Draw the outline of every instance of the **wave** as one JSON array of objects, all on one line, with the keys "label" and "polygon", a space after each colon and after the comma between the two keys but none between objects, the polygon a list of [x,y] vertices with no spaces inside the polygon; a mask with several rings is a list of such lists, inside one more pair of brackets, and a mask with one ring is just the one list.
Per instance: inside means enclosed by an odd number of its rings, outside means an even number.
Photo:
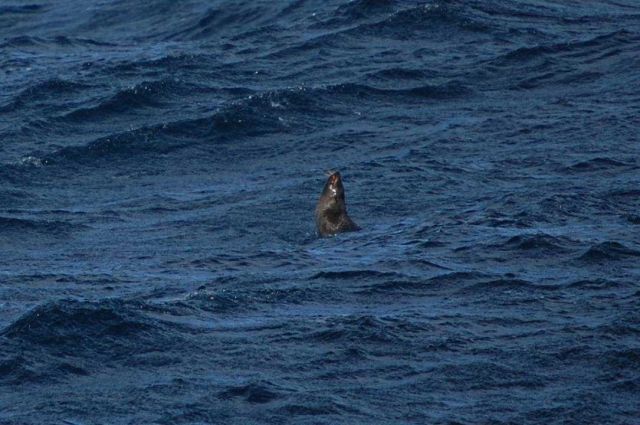
[{"label": "wave", "polygon": [[320,20],[320,22],[313,24],[311,28],[331,28],[350,27],[357,23],[368,21],[390,15],[397,10],[397,1],[393,0],[355,0],[340,5],[332,11],[328,17]]},{"label": "wave", "polygon": [[632,215],[627,215],[626,218],[629,223],[636,225],[640,225],[640,215],[636,215],[630,214]]},{"label": "wave", "polygon": [[627,379],[623,378],[619,380],[617,380],[614,384],[610,385],[611,391],[622,391],[627,392],[631,395],[634,395],[640,392],[640,377],[633,377]]},{"label": "wave", "polygon": [[[210,290],[203,286],[193,293],[172,305],[180,309],[185,309],[190,312],[196,309],[220,315],[233,314],[258,310],[266,305],[298,305],[308,302],[325,302],[333,297],[332,293],[326,289],[301,288],[296,286],[278,287],[271,286],[265,287],[261,285],[257,290],[221,289]],[[238,282],[233,278],[228,279],[216,279],[217,286]],[[281,278],[266,278],[259,282],[272,284],[276,281],[281,281]]]},{"label": "wave", "polygon": [[620,169],[631,166],[631,164],[605,157],[600,157],[578,162],[565,168],[564,170],[571,173],[578,172],[588,172],[605,171],[609,170],[616,171]]},{"label": "wave", "polygon": [[267,54],[267,58],[286,58],[292,56],[302,56],[312,51],[325,48],[339,48],[362,39],[369,40],[374,37],[400,40],[432,38],[437,37],[448,38],[454,30],[457,37],[491,31],[491,20],[481,21],[476,18],[473,10],[443,2],[438,2],[406,7],[400,2],[368,1],[355,1],[337,7],[330,17],[320,19],[309,26],[313,37],[305,37],[294,45],[276,49]]},{"label": "wave", "polygon": [[545,197],[540,201],[538,207],[544,216],[548,216],[549,212],[553,211],[555,216],[561,216],[578,217],[586,213],[584,212],[589,210],[592,205],[602,202],[592,194],[581,194],[557,193]]},{"label": "wave", "polygon": [[158,58],[150,59],[137,59],[133,61],[125,61],[112,66],[108,69],[114,73],[121,73],[140,72],[144,70],[163,70],[167,72],[186,71],[194,71],[202,69],[208,69],[210,66],[211,57],[204,54],[190,53],[177,53],[175,54],[165,55]]},{"label": "wave", "polygon": [[469,32],[485,32],[489,30],[488,26],[476,19],[473,12],[457,5],[439,1],[415,6],[403,7],[401,3],[386,1],[358,1],[337,7],[332,16],[313,27],[331,28],[339,26],[346,27],[342,32],[355,36],[375,36],[388,38],[405,39],[418,36],[425,33],[438,34],[447,34],[442,28],[454,28],[460,31]]},{"label": "wave", "polygon": [[515,251],[532,252],[542,254],[556,254],[568,251],[567,245],[572,243],[565,238],[555,237],[542,233],[537,234],[531,234],[517,235],[510,238],[506,241],[502,243],[491,245],[492,247],[504,250]]},{"label": "wave", "polygon": [[431,371],[430,375],[435,377],[441,375],[442,379],[434,378],[440,382],[446,382],[458,388],[464,388],[470,390],[482,390],[504,388],[522,388],[530,390],[542,387],[546,384],[545,379],[528,371],[510,368],[510,367],[492,362],[470,362],[472,363],[454,364],[438,367]]},{"label": "wave", "polygon": [[146,317],[139,312],[139,306],[116,300],[109,299],[99,302],[85,302],[69,300],[63,300],[47,303],[36,308],[25,314],[0,332],[0,336],[26,350],[36,350],[49,355],[60,355],[85,358],[102,357],[116,359],[123,355],[132,355],[139,352],[164,351],[173,335],[169,335],[169,331],[165,325]]},{"label": "wave", "polygon": [[90,88],[89,85],[57,78],[53,78],[35,84],[23,90],[5,105],[0,107],[0,113],[12,112],[19,108],[29,105],[36,102],[45,101],[56,100],[59,96],[76,93],[82,90]]},{"label": "wave", "polygon": [[486,32],[490,30],[489,26],[477,20],[472,11],[465,8],[459,5],[443,2],[434,2],[399,10],[384,20],[373,24],[372,28],[387,30],[391,31],[402,38],[406,37],[400,33],[415,30],[424,30],[433,31],[434,29],[441,31],[437,26],[442,25],[464,31],[477,32]]},{"label": "wave", "polygon": [[[66,147],[38,159],[43,165],[51,165],[66,159],[79,162],[115,156],[124,156],[128,158],[133,154],[165,154],[194,145],[209,145],[215,142],[223,142],[241,137],[255,137],[281,132],[303,132],[309,130],[306,118],[309,114],[315,114],[317,126],[323,117],[352,112],[342,111],[336,105],[349,103],[354,100],[386,101],[391,97],[443,100],[468,95],[472,91],[455,81],[437,86],[427,85],[404,89],[381,89],[366,85],[354,84],[340,84],[311,88],[299,87],[263,92],[234,101],[222,107],[212,114],[204,117],[147,126],[99,138],[86,145]],[[160,104],[165,90],[183,90],[181,84],[162,82],[145,83],[117,94],[96,107],[78,110],[67,115],[64,119],[73,122],[92,120],[103,115],[128,112],[136,108],[153,107]]]},{"label": "wave", "polygon": [[[436,240],[428,240],[417,239],[409,241],[405,245],[410,245],[419,249],[441,248],[449,245],[449,242],[447,242]],[[416,232],[416,236],[421,236],[421,231]],[[435,265],[439,268],[440,266]]]},{"label": "wave", "polygon": [[192,90],[203,90],[199,87],[192,87],[178,82],[172,79],[156,81],[150,81],[139,83],[132,87],[121,90],[114,95],[102,101],[97,105],[92,107],[77,109],[66,114],[61,118],[68,121],[75,122],[108,118],[115,114],[120,114],[131,113],[138,109],[145,108],[158,108],[164,105],[163,101],[172,97],[178,97],[187,93]]},{"label": "wave", "polygon": [[258,381],[239,386],[233,386],[219,393],[218,398],[225,400],[239,398],[251,404],[262,404],[271,402],[278,399],[283,398],[282,389],[267,381]]},{"label": "wave", "polygon": [[44,40],[37,37],[22,36],[13,37],[8,39],[2,43],[0,43],[0,48],[19,47],[34,47],[44,45],[47,43]]},{"label": "wave", "polygon": [[28,14],[36,12],[42,10],[45,6],[38,4],[28,4],[26,5],[10,5],[0,6],[0,14]]},{"label": "wave", "polygon": [[132,320],[131,315],[126,309],[122,308],[124,304],[120,302],[108,301],[101,303],[87,303],[66,300],[42,305],[29,312],[1,331],[0,335],[12,339],[19,339],[43,346],[72,345],[84,337],[109,336],[132,336],[139,331],[149,329],[148,325],[139,320]]},{"label": "wave", "polygon": [[110,363],[125,358],[129,359],[145,353],[156,352],[167,352],[166,347],[174,346],[179,337],[165,325],[146,317],[139,312],[139,306],[115,300],[107,300],[99,302],[85,302],[69,300],[59,300],[36,307],[0,331],[0,341],[12,353],[29,353],[29,356],[16,356],[0,363],[0,380],[17,383],[57,381],[80,375],[88,375]]},{"label": "wave", "polygon": [[379,293],[410,294],[415,295],[420,294],[424,295],[429,290],[436,292],[438,289],[438,285],[436,285],[432,282],[421,280],[392,280],[381,283],[374,284],[360,291],[361,294],[375,294]]},{"label": "wave", "polygon": [[626,246],[620,243],[612,241],[607,241],[592,246],[582,255],[577,260],[587,263],[597,264],[608,261],[618,261],[640,257],[640,251],[626,247]]},{"label": "wave", "polygon": [[37,381],[39,377],[37,373],[33,371],[28,361],[25,357],[19,355],[3,359],[0,363],[0,382],[14,383],[15,384],[23,382],[30,382]]},{"label": "wave", "polygon": [[322,326],[323,329],[317,331],[307,337],[318,342],[329,343],[342,342],[340,343],[359,344],[373,343],[376,344],[391,344],[402,343],[407,339],[421,333],[426,332],[426,328],[414,323],[399,319],[382,319],[371,316],[349,316],[344,318],[332,319]]},{"label": "wave", "polygon": [[495,65],[512,65],[515,63],[527,62],[542,56],[548,56],[569,53],[573,54],[572,58],[576,58],[595,53],[602,54],[603,50],[607,48],[616,48],[622,43],[628,43],[634,40],[632,33],[625,30],[619,30],[607,34],[596,36],[586,40],[548,45],[540,45],[532,47],[522,47],[505,54],[491,62]]},{"label": "wave", "polygon": [[428,279],[429,283],[440,285],[449,285],[458,284],[475,280],[482,279],[489,277],[489,275],[483,273],[475,272],[452,272],[435,276]]},{"label": "wave", "polygon": [[457,81],[451,81],[442,85],[424,85],[408,88],[391,89],[387,88],[377,88],[369,85],[353,84],[342,84],[328,87],[327,91],[333,94],[356,96],[360,98],[383,97],[387,99],[397,97],[413,97],[423,99],[430,99],[439,100],[452,99],[471,96],[474,93],[472,89]]},{"label": "wave", "polygon": [[[165,154],[194,144],[209,144],[213,141],[224,141],[240,137],[264,135],[291,129],[296,116],[323,109],[314,95],[314,89],[295,88],[267,92],[249,96],[225,105],[209,116],[153,125],[103,137],[84,145],[63,148],[42,158],[42,163],[46,165],[54,164],[63,159],[81,162],[87,160],[125,154]],[[162,81],[152,85],[150,89],[138,90],[134,88],[118,94],[97,107],[74,112],[67,117],[76,121],[99,116],[104,113],[123,112],[131,108],[130,104],[142,106],[152,106],[160,102],[155,93],[165,90]],[[171,83],[168,88],[179,91],[182,86]],[[302,131],[303,126],[294,126],[297,130]],[[134,98],[133,102],[125,99]]]},{"label": "wave", "polygon": [[[14,207],[20,205],[28,204],[32,200],[32,196],[28,192],[16,189],[12,189],[0,188],[0,203],[6,207]],[[0,217],[0,222],[2,220]]]},{"label": "wave", "polygon": [[18,232],[22,236],[27,236],[30,234],[57,236],[66,235],[75,231],[83,230],[87,228],[85,225],[73,224],[67,222],[43,220],[35,220],[0,216],[0,236],[7,235],[13,235]]},{"label": "wave", "polygon": [[263,26],[269,26],[273,23],[274,15],[273,11],[254,3],[247,3],[232,7],[225,7],[211,8],[195,17],[190,17],[186,26],[167,35],[166,39],[189,40],[193,41],[208,39],[222,33],[228,35],[242,33],[248,28],[254,29]]},{"label": "wave", "polygon": [[84,146],[66,147],[44,157],[42,161],[45,165],[55,164],[61,160],[70,160],[80,162],[114,156],[128,156],[132,154],[164,154],[199,143],[209,143],[213,141],[224,141],[234,137],[269,134],[287,127],[273,114],[269,115],[257,113],[252,106],[233,105],[207,117],[180,121],[140,128],[100,138]]},{"label": "wave", "polygon": [[221,314],[234,313],[252,310],[255,306],[247,292],[231,291],[225,291],[211,292],[206,290],[202,290],[190,295],[186,300],[180,303],[185,305],[191,308],[195,307],[201,310]]},{"label": "wave", "polygon": [[86,285],[106,287],[108,289],[112,289],[118,285],[133,283],[128,279],[115,277],[110,274],[67,274],[41,273],[23,273],[4,278],[6,282],[14,284],[24,283],[25,284],[48,284],[57,283],[79,285]]},{"label": "wave", "polygon": [[608,192],[607,196],[618,199],[634,201],[640,198],[640,189],[619,189]]},{"label": "wave", "polygon": [[[509,80],[503,82],[512,90],[533,89],[548,85],[557,85],[583,87],[589,83],[621,73],[627,72],[627,63],[635,48],[624,45],[638,45],[638,38],[628,31],[621,30],[583,40],[554,44],[541,44],[531,47],[522,47],[485,62],[484,67],[489,73],[502,79],[508,69]],[[608,72],[600,71],[599,65],[606,68]]]},{"label": "wave", "polygon": [[[472,224],[493,227],[508,227],[520,229],[528,229],[536,226],[536,222],[540,220],[544,220],[544,216],[532,213],[529,209],[524,209],[513,211],[506,209],[502,206],[498,208],[494,207],[488,208],[478,214],[474,214]],[[512,201],[508,198],[503,198],[503,202],[511,203]],[[470,247],[460,247],[455,250],[462,250],[467,249]]]},{"label": "wave", "polygon": [[356,346],[352,347],[342,348],[337,348],[327,351],[323,357],[317,361],[318,363],[326,367],[330,365],[353,363],[369,360],[371,356],[369,352],[361,347]]},{"label": "wave", "polygon": [[[211,103],[219,102],[219,100],[238,99],[257,94],[256,90],[250,85],[245,86],[246,82],[237,72],[231,72],[224,66],[212,66],[218,59],[214,53],[178,52],[151,58],[124,59],[114,64],[104,65],[105,73],[118,75],[127,80],[132,76],[161,76],[172,75],[173,79],[167,78],[151,81],[151,83],[166,81],[172,81],[179,86],[175,94],[175,98],[207,95]],[[206,78],[194,80],[194,75],[200,72],[206,73]],[[215,81],[213,85],[200,84],[203,81]],[[209,98],[215,96],[213,100]]]},{"label": "wave", "polygon": [[0,48],[26,48],[43,49],[71,47],[97,46],[108,47],[116,46],[111,43],[99,41],[88,38],[74,38],[63,36],[49,37],[23,36],[17,36],[6,39],[3,43],[0,43]]},{"label": "wave", "polygon": [[625,285],[617,281],[610,280],[602,278],[597,279],[584,279],[571,282],[566,285],[567,288],[585,290],[602,290],[615,289]]},{"label": "wave", "polygon": [[433,77],[436,71],[431,71],[429,72],[424,70],[406,67],[391,67],[368,73],[366,78],[373,80],[396,82],[399,80],[414,81],[422,80]]},{"label": "wave", "polygon": [[[211,8],[197,15],[189,17],[179,24],[180,28],[174,28],[165,34],[165,39],[188,40],[206,40],[223,33],[233,42],[249,38],[255,39],[282,30],[279,23],[281,19],[287,21],[302,19],[312,13],[317,22],[310,24],[310,29],[339,29],[322,37],[323,43],[327,43],[345,35],[358,37],[371,34],[402,39],[414,34],[424,32],[437,33],[441,31],[441,26],[452,27],[464,31],[486,31],[487,25],[474,18],[474,14],[461,7],[443,2],[439,2],[406,7],[402,2],[383,0],[358,0],[339,5],[327,17],[302,3],[267,7],[250,3],[241,4],[234,8],[222,7]],[[319,45],[317,37],[314,42],[303,42],[306,48]]]},{"label": "wave", "polygon": [[619,317],[608,323],[598,326],[598,330],[601,334],[609,336],[613,335],[625,337],[632,337],[632,338],[640,336],[640,316],[637,311],[634,309],[628,312],[621,317]]},{"label": "wave", "polygon": [[322,403],[322,404],[303,402],[306,404],[285,404],[277,410],[279,414],[286,418],[291,418],[297,416],[308,416],[331,415],[338,415],[346,410],[351,410],[351,408],[347,409],[344,406],[334,402],[332,403]]},{"label": "wave", "polygon": [[505,278],[495,279],[496,280],[485,281],[469,285],[457,291],[457,293],[470,295],[477,294],[491,296],[497,292],[502,293],[509,293],[513,291],[518,292],[545,291],[553,291],[561,289],[561,286],[557,285],[551,285],[535,283],[521,279]]},{"label": "wave", "polygon": [[50,364],[44,365],[39,361],[35,360],[33,355],[26,356],[22,355],[17,355],[0,361],[0,383],[6,383],[14,385],[18,385],[28,383],[49,383],[52,381],[60,381],[70,377],[85,376],[90,374],[86,369],[70,362],[53,359],[47,359]]},{"label": "wave", "polygon": [[602,359],[607,368],[610,368],[616,370],[623,370],[627,369],[631,371],[637,371],[640,366],[640,349],[636,348],[628,348],[628,349],[608,351],[602,355]]},{"label": "wave", "polygon": [[368,17],[372,15],[376,16],[383,13],[393,12],[395,7],[397,7],[397,0],[352,0],[345,4],[340,5],[333,11],[333,15],[342,17],[351,22],[352,21]]},{"label": "wave", "polygon": [[392,272],[382,272],[374,270],[368,270],[352,270],[319,272],[313,275],[311,279],[341,280],[371,279],[386,278],[402,278],[403,274]]}]

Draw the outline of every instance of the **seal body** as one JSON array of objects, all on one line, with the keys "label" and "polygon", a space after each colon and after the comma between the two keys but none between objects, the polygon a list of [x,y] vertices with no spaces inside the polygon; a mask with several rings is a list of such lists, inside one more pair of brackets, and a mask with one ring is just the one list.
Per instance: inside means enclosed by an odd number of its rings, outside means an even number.
[{"label": "seal body", "polygon": [[361,229],[351,219],[347,214],[344,188],[340,173],[336,171],[330,174],[324,187],[316,207],[315,212],[316,229],[320,236],[328,236],[343,232],[354,231]]}]

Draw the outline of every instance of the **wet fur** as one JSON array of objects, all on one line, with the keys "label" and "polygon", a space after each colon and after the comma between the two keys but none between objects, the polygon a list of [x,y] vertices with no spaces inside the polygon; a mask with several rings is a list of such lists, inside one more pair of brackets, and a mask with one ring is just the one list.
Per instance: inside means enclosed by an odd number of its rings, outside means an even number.
[{"label": "wet fur", "polygon": [[316,227],[317,231],[320,236],[328,236],[343,232],[355,231],[360,229],[347,214],[345,197],[343,183],[339,172],[332,172],[328,178],[316,207],[315,213]]}]

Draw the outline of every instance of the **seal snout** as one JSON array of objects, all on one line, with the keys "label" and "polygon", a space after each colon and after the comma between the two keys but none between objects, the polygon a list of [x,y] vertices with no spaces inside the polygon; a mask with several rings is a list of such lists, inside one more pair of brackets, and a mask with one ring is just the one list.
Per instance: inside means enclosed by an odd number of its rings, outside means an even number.
[{"label": "seal snout", "polygon": [[337,196],[338,194],[338,190],[340,189],[341,185],[340,175],[338,172],[334,172],[329,178],[329,188],[333,196]]},{"label": "seal snout", "polygon": [[339,172],[337,171],[333,171],[328,173],[328,183],[332,186],[337,186],[341,181],[341,177]]}]

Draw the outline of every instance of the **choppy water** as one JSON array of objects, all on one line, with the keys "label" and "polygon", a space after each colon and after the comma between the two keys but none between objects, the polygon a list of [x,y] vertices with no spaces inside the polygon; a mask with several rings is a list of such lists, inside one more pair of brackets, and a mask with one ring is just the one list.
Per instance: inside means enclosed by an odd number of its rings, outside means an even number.
[{"label": "choppy water", "polygon": [[[347,0],[230,1],[14,1],[0,3],[0,423],[4,424],[403,423],[638,424],[640,407],[640,3],[634,0],[528,1],[485,0],[435,1]],[[328,169],[342,170],[350,215],[364,230],[321,240],[314,235],[313,210]]]}]

